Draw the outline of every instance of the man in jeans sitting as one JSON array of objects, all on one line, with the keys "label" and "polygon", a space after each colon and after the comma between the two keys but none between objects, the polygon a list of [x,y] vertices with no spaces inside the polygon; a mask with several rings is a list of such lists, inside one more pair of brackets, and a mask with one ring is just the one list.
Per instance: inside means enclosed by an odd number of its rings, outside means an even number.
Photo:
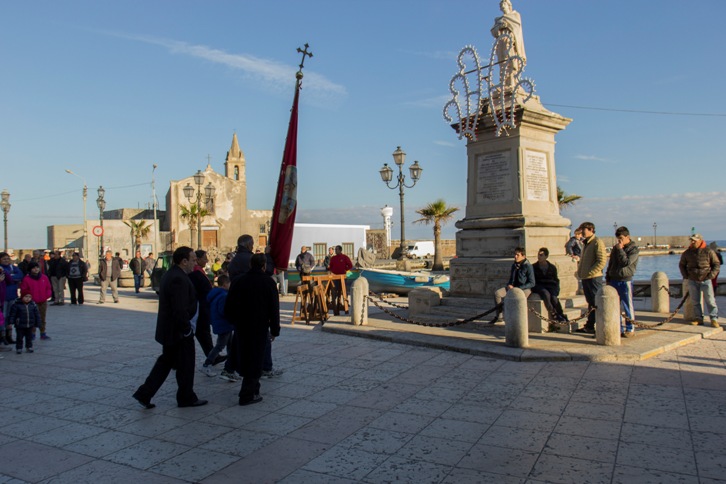
[{"label": "man in jeans sitting", "polygon": [[694,307],[695,319],[690,323],[693,325],[704,324],[704,316],[701,304],[701,297],[702,293],[706,309],[709,313],[711,327],[719,327],[718,318],[718,310],[715,299],[711,280],[719,273],[720,267],[716,254],[708,247],[700,234],[693,234],[690,238],[690,244],[688,249],[684,251],[680,259],[679,268],[683,278],[687,283],[689,298]]},{"label": "man in jeans sitting", "polygon": [[527,298],[530,294],[532,288],[535,284],[535,278],[533,266],[526,258],[525,249],[521,247],[516,247],[514,255],[514,262],[511,268],[509,279],[506,286],[497,290],[494,295],[497,308],[497,317],[491,322],[499,321],[503,321],[502,302],[509,290],[516,287],[522,290]]}]

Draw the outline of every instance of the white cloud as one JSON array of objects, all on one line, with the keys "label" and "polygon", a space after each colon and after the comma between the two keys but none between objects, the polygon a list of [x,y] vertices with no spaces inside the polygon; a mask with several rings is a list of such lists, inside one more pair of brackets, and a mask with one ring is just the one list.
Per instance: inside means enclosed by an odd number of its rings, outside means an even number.
[{"label": "white cloud", "polygon": [[456,147],[459,145],[458,144],[451,142],[439,140],[434,140],[433,143],[440,146],[449,147]]},{"label": "white cloud", "polygon": [[[145,35],[132,35],[112,33],[110,35],[164,47],[171,53],[190,56],[226,66],[244,72],[246,76],[276,90],[289,89],[295,77],[297,66],[288,65],[272,60],[260,58],[249,54],[233,54],[217,49],[203,45],[195,45],[180,41],[166,39]],[[348,95],[346,88],[329,80],[324,76],[306,69],[304,73],[304,87],[309,95],[318,101],[337,102]]]},{"label": "white cloud", "polygon": [[574,156],[575,160],[576,159],[587,161],[596,161],[608,163],[614,163],[614,161],[604,158],[592,155],[587,155],[579,154]]}]

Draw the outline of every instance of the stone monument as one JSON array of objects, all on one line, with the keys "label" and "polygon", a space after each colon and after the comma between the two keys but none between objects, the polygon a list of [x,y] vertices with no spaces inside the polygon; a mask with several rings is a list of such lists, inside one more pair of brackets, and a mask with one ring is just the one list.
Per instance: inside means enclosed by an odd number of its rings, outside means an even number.
[{"label": "stone monument", "polygon": [[[576,264],[563,250],[569,235],[571,222],[559,214],[555,164],[555,135],[572,121],[546,109],[535,94],[533,81],[521,77],[526,61],[521,19],[508,0],[502,0],[499,5],[503,15],[497,18],[491,31],[495,38],[489,65],[482,69],[476,50],[470,46],[465,47],[459,57],[459,71],[452,80],[450,88],[454,98],[444,107],[444,116],[467,142],[468,171],[466,211],[465,218],[457,222],[456,247],[457,257],[451,261],[451,292],[453,296],[490,297],[508,279],[515,246],[523,246],[530,261],[536,261],[536,253],[541,246],[550,249],[549,261],[557,266],[561,283],[560,297],[566,298],[574,295],[577,289]],[[465,102],[459,99],[459,87],[464,89]],[[468,57],[474,64],[473,68],[463,60]]]}]

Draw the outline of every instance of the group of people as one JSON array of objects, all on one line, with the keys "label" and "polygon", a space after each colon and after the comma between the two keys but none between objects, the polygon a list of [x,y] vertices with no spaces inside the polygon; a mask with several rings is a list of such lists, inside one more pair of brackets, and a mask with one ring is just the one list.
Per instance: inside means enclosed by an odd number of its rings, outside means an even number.
[{"label": "group of people", "polygon": [[[322,261],[319,261],[325,270],[335,275],[344,275],[353,268],[353,264],[350,258],[344,253],[341,244],[328,248],[328,253]],[[310,275],[316,266],[316,261],[314,256],[309,251],[309,246],[302,246],[300,254],[296,257],[295,266],[300,275],[300,280],[303,281],[303,276]],[[331,304],[335,315],[339,315],[340,311],[343,306],[342,299],[343,295],[342,286],[343,282],[338,279],[334,279],[332,287]]]},{"label": "group of people", "polygon": [[[565,245],[566,254],[578,263],[577,274],[588,306],[587,321],[577,332],[595,334],[596,294],[605,283],[617,291],[621,305],[621,336],[628,338],[635,334],[632,281],[637,269],[639,250],[627,227],[621,226],[615,230],[616,243],[612,247],[608,256],[604,242],[595,235],[595,224],[583,221]],[[714,293],[722,259],[716,247],[708,247],[700,234],[693,234],[689,239],[689,246],[682,254],[679,265],[680,272],[687,283],[689,297],[694,309],[693,325],[704,324],[704,312],[701,306],[702,296],[711,326],[719,328],[718,313]],[[536,263],[532,264],[527,260],[524,248],[518,247],[515,251],[514,260],[506,286],[497,290],[494,295],[497,306],[497,320],[503,320],[502,303],[508,291],[514,287],[520,288],[528,298],[531,293],[538,294],[547,308],[549,319],[556,322],[568,321],[558,298],[560,289],[557,268],[548,262],[549,250],[544,247],[539,249]]]},{"label": "group of people", "polygon": [[[193,389],[195,365],[195,337],[206,356],[201,371],[208,376],[216,376],[214,366],[224,362],[224,369],[219,376],[228,381],[242,381],[238,396],[240,405],[248,405],[260,402],[260,377],[277,377],[283,372],[272,367],[272,342],[280,335],[279,289],[269,270],[268,263],[269,254],[253,252],[254,238],[246,234],[239,237],[237,251],[228,263],[225,271],[217,274],[217,287],[214,287],[204,268],[209,258],[205,251],[183,246],[175,250],[172,257],[173,265],[162,278],[159,290],[159,305],[155,338],[162,347],[162,352],[145,381],[132,396],[139,404],[148,409],[156,407],[151,400],[174,368],[178,387],[176,398],[179,407],[195,407],[205,405],[208,401],[198,397]],[[212,338],[212,332],[217,335],[216,345]],[[220,354],[226,348],[226,355]]]},{"label": "group of people", "polygon": [[[0,344],[7,345],[15,344],[17,353],[21,355],[24,346],[27,353],[33,353],[33,342],[40,331],[40,340],[50,340],[47,330],[47,308],[49,304],[57,306],[64,305],[66,280],[71,288],[71,304],[77,304],[79,296],[81,305],[83,301],[82,284],[88,269],[86,263],[81,261],[78,253],[74,253],[71,261],[67,261],[59,251],[44,252],[37,250],[30,254],[26,254],[18,265],[13,264],[10,255],[6,252],[0,253],[0,304],[3,308],[0,312]],[[12,336],[15,328],[15,337]]]}]

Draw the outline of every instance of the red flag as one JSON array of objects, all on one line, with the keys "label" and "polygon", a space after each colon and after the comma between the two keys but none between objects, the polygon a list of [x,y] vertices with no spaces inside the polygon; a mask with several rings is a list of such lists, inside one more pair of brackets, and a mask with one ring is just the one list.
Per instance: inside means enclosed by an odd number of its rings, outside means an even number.
[{"label": "red flag", "polygon": [[277,269],[287,269],[289,262],[297,205],[297,135],[298,113],[298,102],[300,85],[298,81],[296,88],[281,167],[273,212],[272,216],[270,236],[271,253]]}]

